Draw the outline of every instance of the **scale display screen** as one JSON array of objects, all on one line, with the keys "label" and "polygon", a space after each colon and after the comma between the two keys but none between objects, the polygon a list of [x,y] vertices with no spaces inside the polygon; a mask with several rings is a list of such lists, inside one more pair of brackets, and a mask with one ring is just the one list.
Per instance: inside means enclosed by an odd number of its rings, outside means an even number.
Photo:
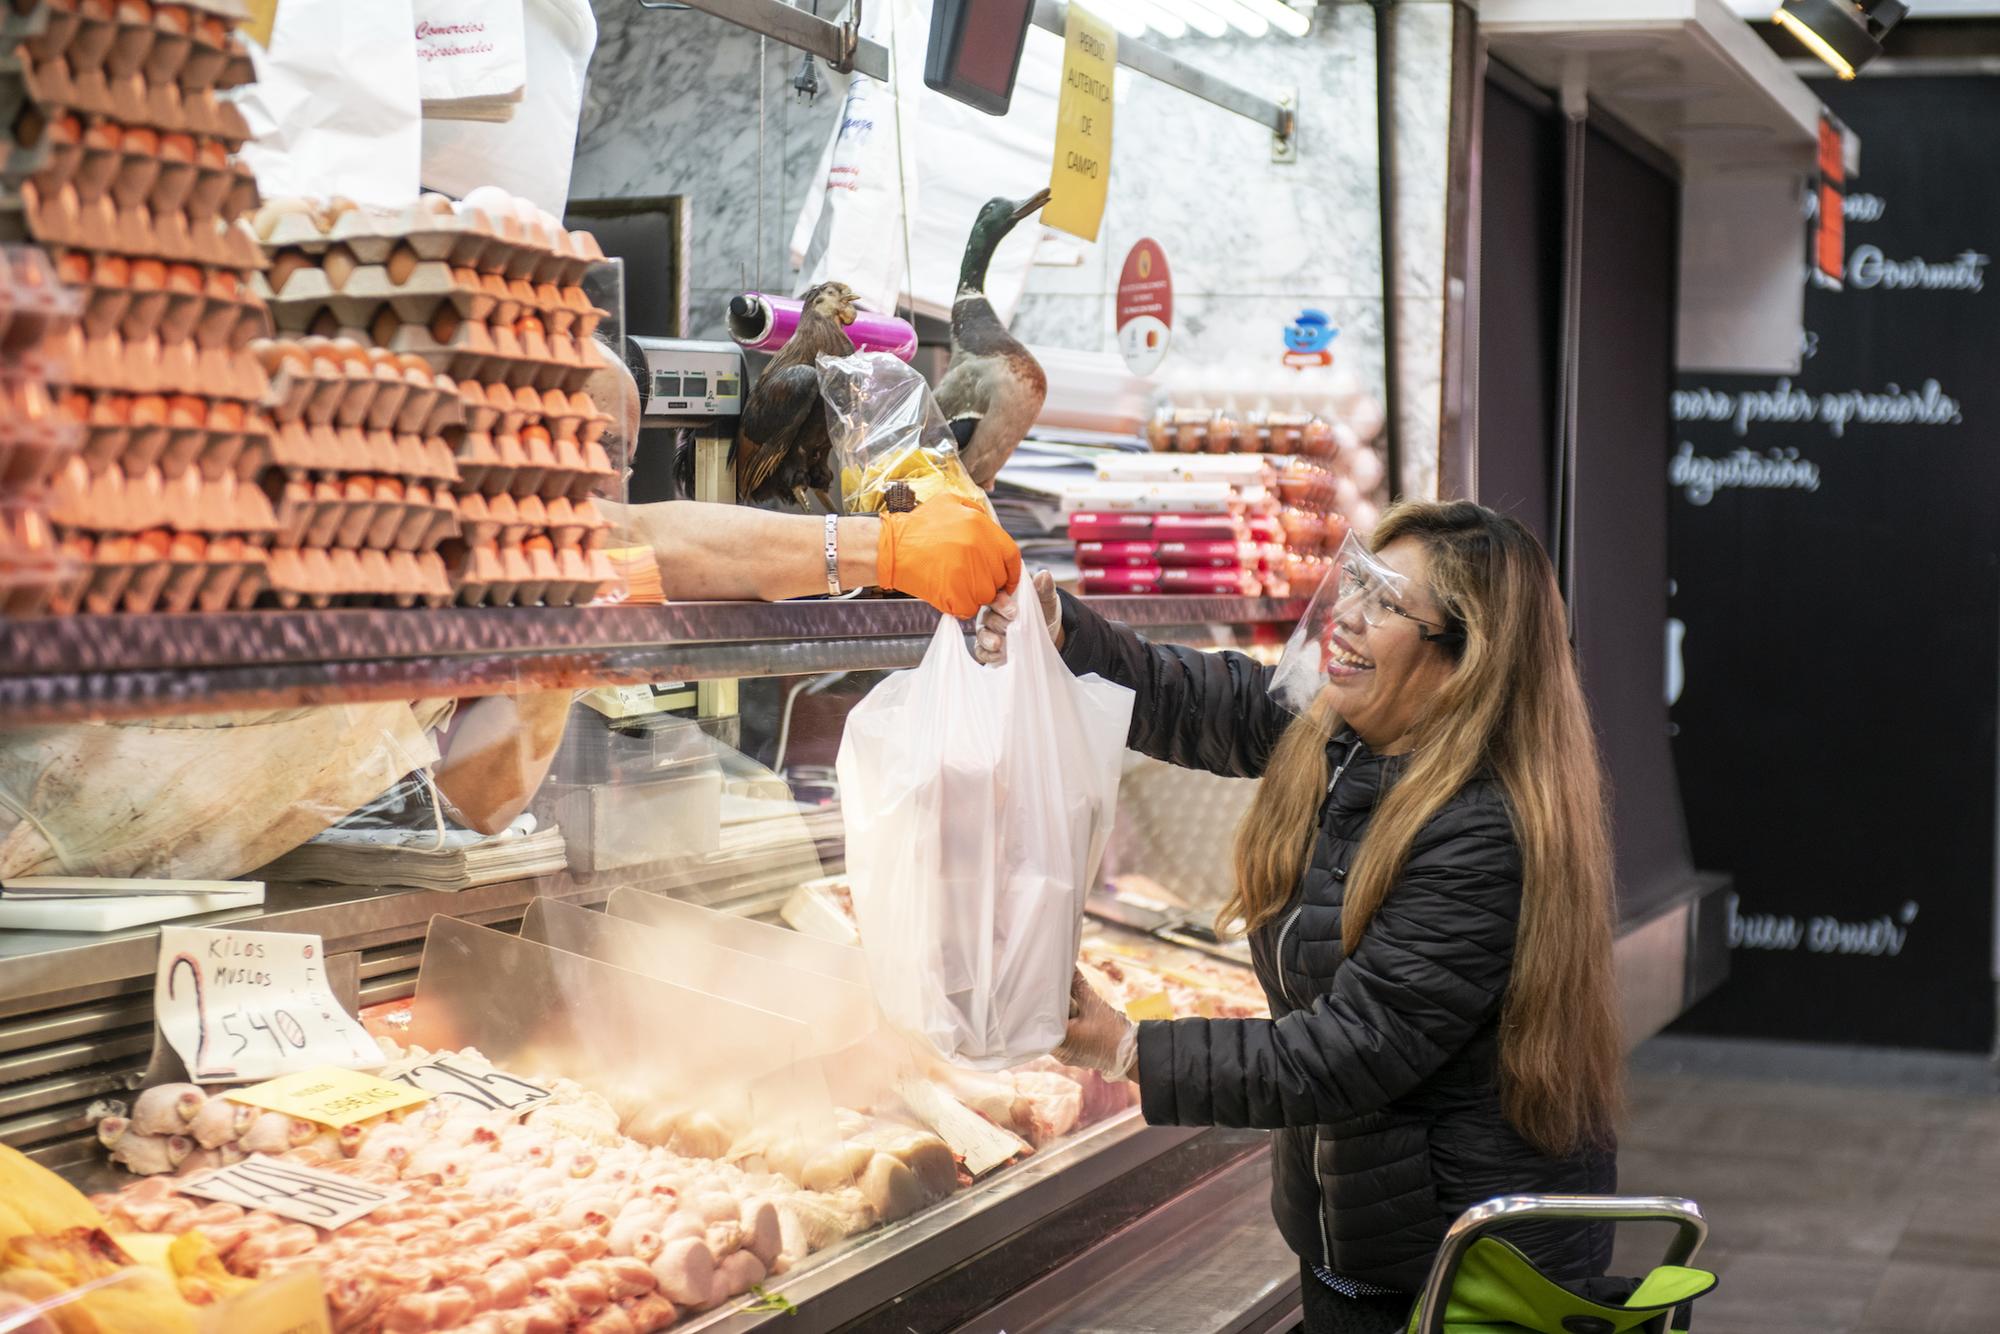
[{"label": "scale display screen", "polygon": [[934,6],[924,80],[930,88],[995,116],[1005,115],[1009,109],[1033,10],[1033,0],[938,0]]}]

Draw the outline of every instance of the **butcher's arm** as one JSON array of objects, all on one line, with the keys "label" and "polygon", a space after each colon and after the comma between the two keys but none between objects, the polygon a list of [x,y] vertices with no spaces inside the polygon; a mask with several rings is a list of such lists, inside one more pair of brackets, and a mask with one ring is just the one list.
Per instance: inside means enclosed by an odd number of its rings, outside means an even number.
[{"label": "butcher's arm", "polygon": [[[633,542],[652,547],[659,565],[665,596],[671,601],[782,600],[825,593],[824,520],[813,516],[779,514],[747,507],[694,501],[678,501],[625,506],[599,500],[616,529]],[[839,520],[839,564],[843,589],[876,585],[880,520],[863,516]]]},{"label": "butcher's arm", "polygon": [[545,777],[562,740],[573,694],[565,689],[462,701],[443,745],[444,754],[434,770],[438,788],[460,822],[486,835],[501,832],[523,812]]}]

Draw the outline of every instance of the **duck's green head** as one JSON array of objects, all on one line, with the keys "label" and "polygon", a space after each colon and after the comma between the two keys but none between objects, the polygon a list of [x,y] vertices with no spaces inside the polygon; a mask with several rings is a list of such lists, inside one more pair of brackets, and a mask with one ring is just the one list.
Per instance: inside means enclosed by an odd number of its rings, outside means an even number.
[{"label": "duck's green head", "polygon": [[981,208],[972,228],[962,265],[960,289],[982,290],[991,260],[1000,243],[1018,224],[1044,207],[1051,198],[1051,191],[1045,188],[1026,199],[993,198]]}]

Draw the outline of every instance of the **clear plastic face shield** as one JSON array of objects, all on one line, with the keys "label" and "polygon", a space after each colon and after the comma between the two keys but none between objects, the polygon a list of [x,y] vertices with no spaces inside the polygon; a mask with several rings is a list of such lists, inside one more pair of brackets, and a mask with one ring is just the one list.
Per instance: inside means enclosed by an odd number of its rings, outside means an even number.
[{"label": "clear plastic face shield", "polygon": [[1366,631],[1402,618],[1415,622],[1420,638],[1455,650],[1463,641],[1463,631],[1442,621],[1429,620],[1411,610],[1416,588],[1408,578],[1386,565],[1351,532],[1341,544],[1332,564],[1287,643],[1269,688],[1272,695],[1291,712],[1305,714],[1328,685],[1338,679],[1357,679],[1375,666],[1366,655]]}]

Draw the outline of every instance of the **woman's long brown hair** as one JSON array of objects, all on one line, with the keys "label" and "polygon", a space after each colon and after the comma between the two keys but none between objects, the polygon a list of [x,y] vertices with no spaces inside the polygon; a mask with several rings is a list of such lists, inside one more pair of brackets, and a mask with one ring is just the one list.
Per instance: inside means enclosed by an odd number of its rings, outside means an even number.
[{"label": "woman's long brown hair", "polygon": [[[1549,559],[1537,540],[1519,522],[1475,504],[1408,502],[1385,513],[1371,540],[1376,551],[1405,536],[1426,548],[1432,597],[1465,637],[1457,668],[1416,722],[1405,770],[1380,801],[1347,878],[1342,917],[1343,948],[1352,954],[1374,914],[1401,876],[1414,841],[1426,824],[1483,769],[1496,775],[1508,799],[1523,866],[1522,903],[1512,972],[1501,1015],[1500,1074],[1503,1110],[1511,1124],[1534,1145],[1555,1155],[1610,1140],[1622,1102],[1622,1035],[1612,964],[1611,856],[1600,758],[1568,638],[1566,613]],[[1329,694],[1325,694],[1283,733],[1235,842],[1236,892],[1219,914],[1217,927],[1255,928],[1286,910],[1305,873],[1329,779],[1327,743],[1340,726]]]}]

